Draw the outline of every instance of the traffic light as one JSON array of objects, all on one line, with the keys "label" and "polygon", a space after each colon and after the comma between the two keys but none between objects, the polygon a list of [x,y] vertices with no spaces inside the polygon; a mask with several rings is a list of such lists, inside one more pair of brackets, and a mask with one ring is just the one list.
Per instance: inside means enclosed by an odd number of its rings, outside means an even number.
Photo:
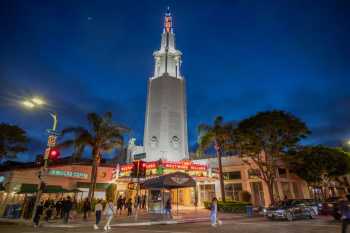
[{"label": "traffic light", "polygon": [[54,147],[50,149],[49,154],[49,160],[54,161],[59,159],[60,153],[59,149]]},{"label": "traffic light", "polygon": [[141,160],[137,160],[133,162],[133,167],[131,173],[131,177],[134,178],[145,177],[146,173],[146,163],[143,161]]},{"label": "traffic light", "polygon": [[141,160],[139,164],[139,177],[140,177],[144,178],[146,175],[146,164],[145,162]]}]

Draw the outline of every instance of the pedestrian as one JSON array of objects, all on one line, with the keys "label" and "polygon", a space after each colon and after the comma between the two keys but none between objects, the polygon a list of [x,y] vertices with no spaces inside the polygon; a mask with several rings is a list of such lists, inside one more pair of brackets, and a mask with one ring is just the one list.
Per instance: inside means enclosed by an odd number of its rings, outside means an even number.
[{"label": "pedestrian", "polygon": [[146,204],[147,196],[145,195],[143,195],[142,202],[142,207],[140,208],[145,209],[146,209]]},{"label": "pedestrian", "polygon": [[83,219],[86,220],[87,220],[88,214],[89,213],[91,209],[91,205],[89,199],[87,198],[86,197],[83,203]]},{"label": "pedestrian", "polygon": [[64,223],[68,223],[69,218],[71,209],[72,209],[73,204],[69,195],[63,203],[62,207],[63,215],[63,219]]},{"label": "pedestrian", "polygon": [[172,208],[171,203],[171,199],[169,198],[166,203],[165,208],[165,213],[168,218],[172,218],[171,212]]},{"label": "pedestrian", "polygon": [[43,210],[44,206],[43,202],[40,202],[36,209],[36,211],[33,219],[34,227],[38,227],[39,225],[40,220],[42,213],[43,215]]},{"label": "pedestrian", "polygon": [[94,225],[94,229],[96,230],[100,228],[98,226],[101,219],[102,209],[103,211],[102,201],[100,200],[98,200],[96,205],[95,206],[95,215],[96,221]]},{"label": "pedestrian", "polygon": [[62,210],[62,200],[64,199],[62,199],[58,200],[55,204],[56,212],[56,218],[60,218],[58,217],[62,218],[61,214]]},{"label": "pedestrian", "polygon": [[218,205],[217,200],[217,199],[215,196],[212,200],[211,207],[210,215],[211,225],[214,227],[218,226],[217,225],[217,214],[218,208],[217,203]]},{"label": "pedestrian", "polygon": [[107,221],[104,227],[104,230],[107,231],[111,229],[110,225],[110,221],[111,222],[116,211],[115,212],[115,207],[112,201],[113,200],[109,200],[107,204],[106,205],[105,210],[105,214],[107,218]]},{"label": "pedestrian", "polygon": [[341,199],[339,203],[339,209],[341,213],[342,225],[342,233],[346,233],[347,227],[350,222],[350,209],[349,205],[350,197],[349,193],[348,195],[343,194]]},{"label": "pedestrian", "polygon": [[126,207],[127,205],[128,212],[127,216],[131,216],[132,214],[132,209],[133,203],[132,205],[132,200],[130,197],[126,203]]},{"label": "pedestrian", "polygon": [[117,213],[119,210],[119,215],[123,214],[122,213],[123,204],[122,201],[123,200],[121,196],[119,196],[117,200]]},{"label": "pedestrian", "polygon": [[46,216],[45,217],[46,222],[48,222],[51,218],[52,217],[53,207],[52,202],[49,201],[46,208],[45,212]]}]

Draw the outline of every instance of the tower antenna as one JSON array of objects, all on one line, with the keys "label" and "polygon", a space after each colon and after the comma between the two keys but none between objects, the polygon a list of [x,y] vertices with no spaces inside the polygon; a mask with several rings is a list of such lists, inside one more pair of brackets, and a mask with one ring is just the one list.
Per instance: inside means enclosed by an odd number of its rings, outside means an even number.
[{"label": "tower antenna", "polygon": [[165,15],[165,20],[164,24],[166,35],[166,39],[165,56],[165,73],[167,74],[168,59],[169,43],[169,34],[172,28],[172,19],[170,11],[170,7],[168,5],[167,10],[167,11]]}]

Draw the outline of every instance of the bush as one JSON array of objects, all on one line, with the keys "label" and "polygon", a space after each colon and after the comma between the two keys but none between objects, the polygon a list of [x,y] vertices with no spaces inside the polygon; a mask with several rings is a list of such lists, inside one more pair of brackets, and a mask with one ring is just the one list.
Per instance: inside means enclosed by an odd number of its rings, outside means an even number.
[{"label": "bush", "polygon": [[[245,213],[246,211],[246,206],[252,205],[250,204],[252,203],[248,202],[231,201],[225,202],[219,201],[218,204],[218,211],[226,212],[231,213]],[[211,205],[211,202],[204,202],[204,205],[206,209],[210,209]]]}]

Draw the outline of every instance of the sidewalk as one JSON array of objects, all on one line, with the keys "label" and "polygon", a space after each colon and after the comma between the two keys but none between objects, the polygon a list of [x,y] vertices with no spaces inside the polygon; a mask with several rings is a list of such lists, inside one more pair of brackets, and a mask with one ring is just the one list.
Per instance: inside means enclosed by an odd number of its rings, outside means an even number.
[{"label": "sidewalk", "polygon": [[[190,223],[203,222],[209,222],[209,211],[205,209],[200,209],[200,208],[196,210],[179,210],[178,215],[176,210],[173,211],[173,218],[171,219],[166,218],[166,216],[159,214],[152,214],[145,211],[139,211],[137,220],[134,215],[132,216],[126,216],[126,212],[123,212],[122,215],[117,215],[113,220],[111,224],[112,227],[139,226],[159,225],[170,224]],[[56,219],[48,221],[50,222],[41,221],[41,227],[67,228],[71,228],[92,227],[94,223],[94,215],[92,214],[87,220],[83,220],[82,215],[79,214],[67,224],[63,224],[61,219]],[[246,218],[246,216],[242,214],[237,214],[219,213],[219,220],[229,220]],[[10,219],[0,218],[0,222],[7,223],[19,224],[32,225],[31,220],[17,219]],[[101,226],[106,222],[103,217],[100,224]]]}]

